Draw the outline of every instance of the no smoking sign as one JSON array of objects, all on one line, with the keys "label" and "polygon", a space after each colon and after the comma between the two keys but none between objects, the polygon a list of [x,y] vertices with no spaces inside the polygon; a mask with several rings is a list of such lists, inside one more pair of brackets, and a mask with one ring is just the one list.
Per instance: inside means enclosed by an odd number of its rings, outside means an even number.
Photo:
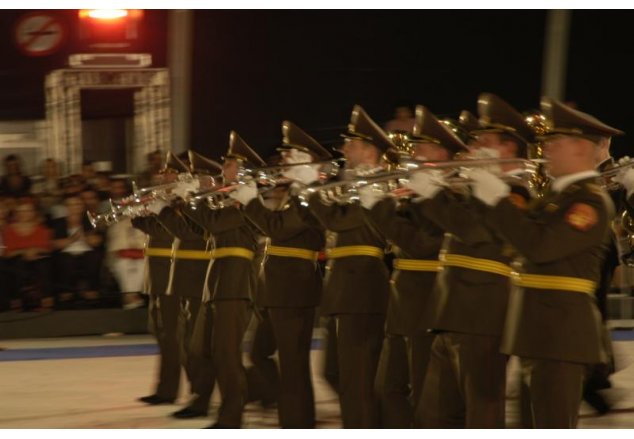
[{"label": "no smoking sign", "polygon": [[53,53],[59,49],[65,37],[65,30],[63,25],[59,18],[52,14],[44,12],[34,12],[21,17],[16,24],[14,33],[16,42],[18,47],[25,55],[32,56],[45,56]]}]

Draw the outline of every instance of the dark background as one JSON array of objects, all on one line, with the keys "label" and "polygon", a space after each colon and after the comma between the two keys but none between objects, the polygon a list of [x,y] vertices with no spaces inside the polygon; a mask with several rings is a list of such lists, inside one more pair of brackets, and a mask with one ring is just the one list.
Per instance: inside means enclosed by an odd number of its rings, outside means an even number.
[{"label": "dark background", "polygon": [[[205,11],[194,11],[194,41],[192,91],[191,145],[186,145],[216,159],[226,150],[229,130],[236,129],[249,144],[266,156],[280,140],[280,124],[283,119],[292,120],[319,140],[331,142],[347,124],[353,104],[359,103],[381,124],[391,118],[396,104],[424,104],[439,116],[456,116],[463,108],[475,112],[478,93],[485,91],[496,93],[521,111],[537,108],[539,103],[546,12],[539,10],[487,11],[443,10],[389,11]],[[575,102],[579,108],[624,131],[634,133],[630,110],[634,95],[630,57],[633,11],[573,11],[571,23],[566,100]],[[86,51],[77,37],[77,11],[56,11],[72,31],[59,53],[39,58],[27,58],[14,47],[12,32],[16,19],[27,11],[0,11],[0,120],[44,119],[43,77],[51,69],[63,67],[69,54]],[[146,10],[136,50],[151,53],[156,67],[166,66],[167,12]],[[124,91],[104,97],[103,93],[84,93],[83,117],[126,116],[132,110]],[[613,141],[616,157],[628,152],[629,136]]]}]

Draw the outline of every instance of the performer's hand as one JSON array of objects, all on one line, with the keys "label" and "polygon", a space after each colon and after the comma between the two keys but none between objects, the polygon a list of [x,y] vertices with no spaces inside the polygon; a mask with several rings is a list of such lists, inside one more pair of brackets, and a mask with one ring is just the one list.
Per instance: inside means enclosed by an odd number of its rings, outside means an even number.
[{"label": "performer's hand", "polygon": [[473,180],[472,189],[473,187],[473,195],[489,206],[494,206],[498,204],[500,200],[506,197],[510,194],[510,187],[500,178],[488,171],[480,169],[474,169],[466,172],[466,175]]},{"label": "performer's hand", "polygon": [[626,190],[628,198],[634,193],[634,168],[627,168],[620,171],[612,180],[621,184]]},{"label": "performer's hand", "polygon": [[248,183],[239,185],[237,189],[229,193],[229,197],[239,202],[244,205],[248,204],[251,200],[255,199],[258,195],[258,191],[256,186],[254,182],[250,182]]},{"label": "performer's hand", "polygon": [[374,186],[370,184],[360,187],[358,190],[361,205],[366,209],[370,209],[380,200],[385,196],[380,191],[373,187]]},{"label": "performer's hand", "polygon": [[432,199],[442,188],[446,186],[446,183],[440,171],[421,171],[419,172],[415,172],[408,181],[404,183],[404,186],[419,195],[423,199]]},{"label": "performer's hand", "polygon": [[183,199],[188,199],[189,194],[197,192],[199,188],[199,180],[194,180],[191,182],[178,182],[172,190],[172,194],[173,194]]},{"label": "performer's hand", "polygon": [[308,185],[319,179],[319,173],[315,167],[308,165],[301,165],[289,168],[283,172],[284,176],[292,180],[297,181],[305,185]]}]

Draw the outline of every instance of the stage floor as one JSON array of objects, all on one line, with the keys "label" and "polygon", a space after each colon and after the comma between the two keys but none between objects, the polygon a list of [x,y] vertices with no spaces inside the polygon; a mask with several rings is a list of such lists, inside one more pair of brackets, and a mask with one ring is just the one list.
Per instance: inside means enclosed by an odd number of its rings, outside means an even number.
[{"label": "stage floor", "polygon": [[[74,429],[127,428],[201,428],[211,424],[218,406],[218,393],[213,396],[214,403],[208,419],[176,420],[167,415],[183,406],[187,398],[181,389],[181,398],[173,405],[149,406],[136,402],[136,398],[152,393],[156,363],[156,347],[150,335],[130,336],[111,336],[97,337],[74,337],[47,339],[29,339],[0,341],[0,372],[2,385],[0,395],[0,428],[70,428]],[[634,428],[634,340],[615,341],[617,364],[621,369],[612,377],[613,388],[605,391],[605,395],[614,401],[614,411],[598,418],[588,406],[582,405],[580,428]],[[323,350],[315,349],[312,353],[312,358],[318,428],[337,428],[341,426],[337,396],[321,376]],[[244,428],[278,428],[276,409],[263,410],[258,404],[249,404],[245,409]],[[509,371],[508,425],[513,428],[517,421],[514,375],[516,364],[512,361]],[[321,334],[317,330],[314,334],[318,340]]]}]

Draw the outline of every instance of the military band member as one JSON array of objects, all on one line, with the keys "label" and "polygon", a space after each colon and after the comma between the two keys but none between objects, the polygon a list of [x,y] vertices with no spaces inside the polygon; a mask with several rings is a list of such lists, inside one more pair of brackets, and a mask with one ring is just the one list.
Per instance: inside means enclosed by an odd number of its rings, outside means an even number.
[{"label": "military band member", "polygon": [[[376,387],[381,409],[381,427],[386,428],[410,428],[413,422],[414,407],[419,401],[434,335],[426,330],[431,327],[430,314],[427,310],[439,265],[438,256],[444,235],[444,230],[420,215],[412,197],[404,199],[398,208],[392,196],[376,202],[375,196],[364,190],[360,192],[362,205],[370,210],[366,212],[378,230],[393,244],[397,246],[397,258],[394,262],[386,326],[386,332],[376,379]],[[463,142],[457,137],[425,107],[418,105],[410,145],[412,158],[420,160],[449,161],[456,152],[467,150]]]},{"label": "military band member", "polygon": [[[316,305],[321,301],[322,277],[317,261],[319,252],[324,246],[324,229],[298,198],[291,193],[291,186],[287,184],[278,207],[270,211],[257,196],[257,188],[245,185],[236,191],[235,197],[245,206],[245,214],[269,239],[262,273],[264,290],[257,295],[262,295],[260,302],[269,314],[278,350],[280,373],[280,389],[278,401],[279,422],[282,428],[313,428],[315,424],[314,396],[311,378],[310,355]],[[279,149],[284,164],[310,163],[315,159],[328,159],[332,156],[313,139],[291,122],[286,121],[282,123],[283,145]],[[288,168],[283,174],[289,178],[308,184],[317,179],[317,169],[302,165]]]},{"label": "military band member", "polygon": [[173,403],[178,396],[181,370],[180,357],[180,348],[177,333],[177,326],[179,311],[179,299],[172,291],[171,255],[174,238],[163,226],[155,216],[140,216],[132,219],[132,226],[147,234],[145,253],[146,266],[145,273],[144,292],[149,295],[148,323],[149,329],[156,339],[159,349],[159,361],[158,380],[155,392],[151,395],[139,398],[142,402],[152,405]]},{"label": "military band member", "polygon": [[[159,380],[155,394],[138,399],[150,405],[173,403],[178,396],[178,390],[180,383],[182,341],[179,336],[180,297],[174,292],[173,283],[173,277],[174,257],[173,248],[176,241],[174,235],[161,224],[156,215],[134,217],[131,224],[148,235],[145,250],[145,258],[146,262],[144,290],[149,296],[149,323],[150,331],[156,337],[159,348]],[[164,184],[174,182],[179,172],[188,172],[187,167],[169,152],[160,178]]]},{"label": "military band member", "polygon": [[[384,262],[385,239],[367,224],[363,209],[358,203],[333,204],[325,205],[318,193],[308,199],[311,210],[325,228],[337,234],[336,245],[328,254],[329,259],[322,302],[322,313],[336,317],[339,375],[339,395],[344,428],[371,428],[379,426],[378,404],[374,390],[374,383],[384,332],[384,324],[389,292],[388,271]],[[374,123],[360,106],[355,106],[342,150],[346,160],[346,167],[357,171],[364,170],[369,172],[381,168],[381,156],[393,145],[384,132]]]},{"label": "military band member", "polygon": [[[257,242],[257,237],[253,228],[248,222],[237,203],[227,203],[223,208],[213,210],[204,204],[184,207],[183,212],[210,234],[214,242],[213,257],[215,262],[211,265],[203,301],[211,304],[213,328],[211,336],[212,360],[221,396],[221,404],[216,422],[212,424],[212,428],[240,428],[242,421],[243,409],[247,399],[247,384],[242,359],[241,343],[250,318],[251,303],[255,285],[255,270],[253,264]],[[230,145],[223,164],[223,175],[226,183],[236,182],[239,166],[262,166],[264,161],[233,131],[230,137]]]},{"label": "military band member", "polygon": [[474,174],[474,195],[490,207],[485,214],[486,222],[500,232],[521,255],[521,267],[513,276],[514,289],[511,296],[501,350],[520,357],[523,376],[528,385],[534,426],[538,428],[575,428],[577,422],[584,378],[588,365],[607,362],[600,315],[594,295],[598,281],[614,207],[607,193],[600,185],[595,167],[595,159],[598,146],[602,139],[623,133],[589,116],[552,99],[542,98],[542,111],[550,123],[550,129],[544,138],[544,155],[548,161],[547,168],[554,179],[549,192],[527,212],[514,206],[507,197],[508,189],[505,183],[484,171]]},{"label": "military band member", "polygon": [[[181,340],[181,359],[191,386],[192,399],[185,408],[173,413],[174,417],[181,419],[206,416],[214,386],[213,369],[209,360],[211,356],[203,354],[205,347],[197,345],[200,341],[193,335],[199,315],[205,315],[200,311],[202,295],[207,277],[208,267],[211,262],[211,245],[210,238],[203,229],[182,213],[183,201],[187,196],[187,192],[199,188],[193,182],[183,181],[176,184],[171,193],[178,197],[171,206],[159,199],[147,208],[155,211],[161,224],[177,238],[174,244],[173,279],[173,288],[176,295],[180,297],[179,333]],[[211,164],[211,168],[204,171],[220,174],[221,166]],[[200,163],[195,171],[199,175],[202,169]],[[182,172],[189,173],[190,169],[185,166]],[[196,155],[190,150],[190,157]]]},{"label": "military band member", "polygon": [[[443,268],[438,275],[430,307],[433,316],[431,327],[437,334],[433,343],[430,361],[415,419],[415,425],[431,428],[456,427],[479,428],[503,428],[505,424],[505,393],[507,356],[499,352],[500,342],[509,294],[512,251],[493,229],[484,225],[477,204],[471,201],[469,194],[445,189],[441,176],[419,171],[412,178],[408,186],[424,199],[418,204],[420,213],[448,232],[439,258]],[[532,132],[521,114],[497,96],[483,93],[479,98],[478,111],[480,118],[480,129],[471,132],[475,140],[469,143],[472,148],[493,150],[497,157],[505,159],[520,157],[525,153]],[[521,185],[514,185],[513,201],[526,207],[527,189]],[[508,174],[517,165],[505,164],[499,167]]]}]

